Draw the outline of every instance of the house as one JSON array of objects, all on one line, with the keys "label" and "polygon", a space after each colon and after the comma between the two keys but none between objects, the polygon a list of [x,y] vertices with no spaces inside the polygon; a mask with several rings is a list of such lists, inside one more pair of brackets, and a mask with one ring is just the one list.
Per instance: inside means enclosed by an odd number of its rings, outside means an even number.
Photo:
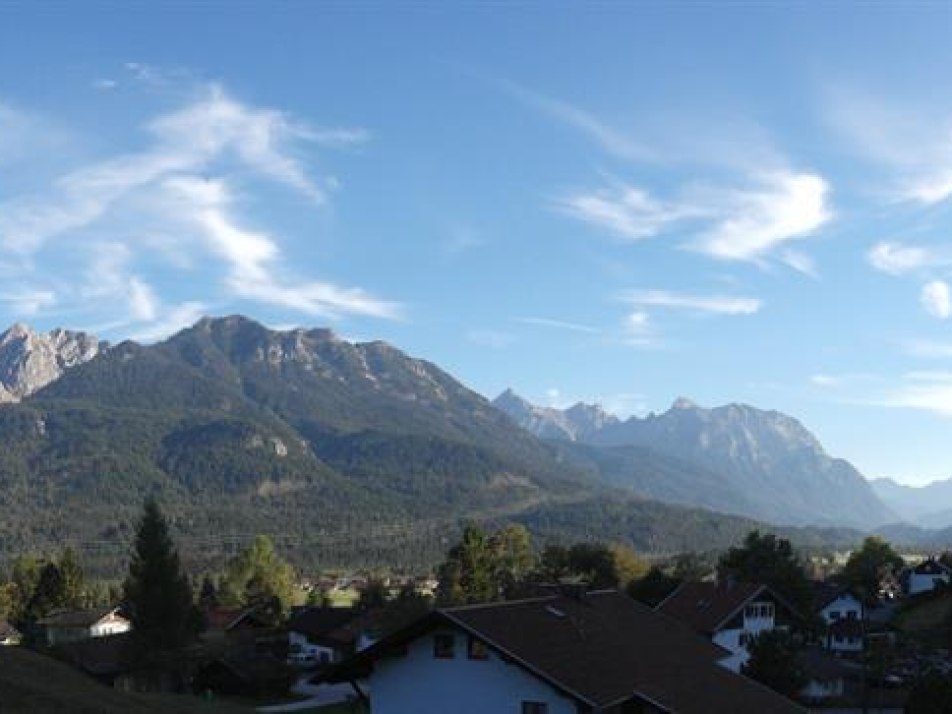
[{"label": "house", "polygon": [[905,578],[906,594],[912,596],[932,591],[941,584],[948,585],[950,580],[950,569],[931,556],[905,572]]},{"label": "house", "polygon": [[360,693],[366,680],[373,714],[485,714],[490,711],[528,714],[659,714],[666,711],[687,714],[764,714],[805,711],[796,704],[754,682],[718,666],[721,650],[672,618],[665,617],[617,591],[597,591],[574,596],[558,595],[515,601],[436,609],[313,679],[317,682],[350,682]]},{"label": "house", "polygon": [[49,646],[91,638],[95,638],[124,633],[132,629],[132,623],[119,613],[119,608],[96,608],[91,609],[57,612],[36,622],[44,635],[45,643]]},{"label": "house", "polygon": [[352,653],[352,641],[341,635],[341,628],[350,623],[359,616],[359,612],[350,608],[318,607],[304,608],[292,615],[288,623],[288,661],[293,664],[326,664],[340,661]]},{"label": "house", "polygon": [[685,623],[725,650],[729,654],[721,660],[721,664],[732,671],[739,672],[749,658],[748,644],[761,632],[776,629],[787,629],[801,620],[797,611],[783,598],[765,585],[728,580],[720,583],[708,582],[685,582],[656,607],[657,611]]},{"label": "house", "polygon": [[820,582],[817,587],[815,601],[815,609],[825,629],[822,634],[822,646],[832,652],[845,653],[863,652],[866,627],[866,609],[861,597],[848,588],[829,586]]},{"label": "house", "polygon": [[8,646],[20,644],[21,639],[21,633],[11,624],[4,618],[0,616],[0,646]]}]

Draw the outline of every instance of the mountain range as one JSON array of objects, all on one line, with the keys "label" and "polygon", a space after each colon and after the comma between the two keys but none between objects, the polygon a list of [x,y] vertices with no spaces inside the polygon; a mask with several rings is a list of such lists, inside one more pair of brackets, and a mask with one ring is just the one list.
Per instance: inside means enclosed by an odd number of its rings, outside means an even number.
[{"label": "mountain range", "polygon": [[494,403],[522,427],[542,438],[561,440],[560,449],[567,459],[596,472],[603,480],[653,499],[733,513],[778,524],[846,525],[861,528],[871,528],[900,520],[900,516],[883,503],[863,476],[846,461],[829,456],[818,441],[800,422],[786,415],[736,403],[708,410],[679,397],[665,413],[621,421],[598,412],[596,407],[574,406],[567,410],[540,409],[507,390]]},{"label": "mountain range", "polygon": [[[767,521],[792,525],[778,530],[800,543],[825,546],[857,542],[860,532],[843,528],[794,528],[807,525],[874,525],[892,516],[872,494],[862,491],[854,469],[825,455],[814,438],[790,417],[736,405],[705,411],[681,399],[667,414],[624,422],[584,404],[562,412],[533,407],[510,391],[493,404],[430,362],[409,356],[385,342],[352,343],[325,329],[270,330],[247,317],[206,318],[156,345],[125,342],[110,346],[89,335],[58,330],[42,336],[19,324],[0,337],[3,390],[12,397],[0,407],[0,486],[6,515],[0,522],[0,561],[18,553],[77,545],[95,567],[114,568],[126,553],[144,497],[159,496],[187,558],[212,566],[259,533],[271,534],[294,561],[307,565],[370,564],[415,567],[438,560],[465,521],[522,522],[540,537],[557,540],[611,538],[654,553],[727,547]],[[529,421],[511,417],[518,407],[527,411]]]},{"label": "mountain range", "polygon": [[898,483],[890,478],[872,480],[871,485],[876,494],[906,521],[924,528],[942,529],[952,527],[952,479],[938,480],[923,486],[914,487]]}]

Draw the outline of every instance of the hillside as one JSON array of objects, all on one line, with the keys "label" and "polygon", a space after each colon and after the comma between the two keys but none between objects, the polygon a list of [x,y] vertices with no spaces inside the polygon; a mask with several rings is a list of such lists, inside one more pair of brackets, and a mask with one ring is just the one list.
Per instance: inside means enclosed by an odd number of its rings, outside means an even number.
[{"label": "hillside", "polygon": [[0,647],[0,710],[5,714],[133,714],[189,714],[202,711],[207,714],[235,714],[254,711],[251,707],[243,707],[226,703],[211,703],[189,696],[132,694],[118,691],[100,684],[69,666],[50,658],[20,647]]}]

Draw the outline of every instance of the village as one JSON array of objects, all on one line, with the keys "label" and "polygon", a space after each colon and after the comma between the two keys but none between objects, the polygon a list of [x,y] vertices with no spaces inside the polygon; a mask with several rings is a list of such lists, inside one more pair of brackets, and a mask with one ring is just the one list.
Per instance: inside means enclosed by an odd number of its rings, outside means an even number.
[{"label": "village", "polygon": [[[470,524],[435,572],[416,576],[357,573],[301,577],[284,562],[262,536],[214,582],[207,577],[186,603],[195,620],[178,640],[144,635],[153,626],[145,602],[171,602],[170,591],[137,594],[133,576],[126,580],[122,600],[101,607],[73,609],[57,607],[48,585],[75,579],[76,563],[44,566],[27,609],[0,619],[1,657],[17,650],[64,663],[89,679],[89,685],[125,693],[175,693],[177,702],[230,707],[227,711],[371,712],[381,714],[438,712],[453,697],[459,712],[521,711],[525,714],[573,712],[925,712],[952,696],[952,571],[949,554],[899,554],[885,541],[872,535],[851,552],[802,559],[786,540],[754,531],[710,565],[692,553],[653,563],[623,546],[598,543],[548,544],[537,550],[525,528],[513,524],[491,532]],[[146,548],[140,534],[137,577],[147,582]],[[175,551],[165,532],[158,538]]]}]

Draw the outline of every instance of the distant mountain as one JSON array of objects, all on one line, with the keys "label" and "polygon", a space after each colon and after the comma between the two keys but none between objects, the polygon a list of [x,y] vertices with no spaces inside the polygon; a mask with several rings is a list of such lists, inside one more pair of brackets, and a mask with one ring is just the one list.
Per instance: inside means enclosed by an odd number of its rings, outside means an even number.
[{"label": "distant mountain", "polygon": [[[842,525],[868,528],[896,521],[900,518],[879,500],[861,474],[846,461],[828,456],[817,439],[795,419],[780,413],[737,404],[705,410],[682,396],[664,414],[626,420],[604,419],[600,427],[587,430],[582,438],[568,439],[524,417],[516,423],[528,423],[535,434],[585,443],[561,449],[568,459],[597,473],[610,484],[628,487],[645,496],[674,503],[710,508],[782,524]],[[567,418],[556,410],[542,410],[547,425]],[[509,414],[518,397],[508,392],[503,408]],[[531,404],[523,403],[521,414],[537,414]]]},{"label": "distant mountain", "polygon": [[536,406],[519,396],[512,389],[507,389],[493,401],[494,406],[505,413],[521,427],[538,437],[546,439],[562,439],[570,441],[584,441],[593,437],[598,431],[619,421],[616,417],[607,413],[600,406],[578,403],[566,410]]},{"label": "distant mountain", "polygon": [[905,520],[920,527],[941,529],[952,527],[952,479],[938,480],[921,487],[906,486],[888,478],[870,480],[870,485],[881,500]]},{"label": "distant mountain", "polygon": [[59,378],[66,370],[90,360],[100,353],[106,345],[87,333],[56,329],[46,334],[38,333],[25,325],[19,323],[0,334],[0,402],[17,402]]}]

